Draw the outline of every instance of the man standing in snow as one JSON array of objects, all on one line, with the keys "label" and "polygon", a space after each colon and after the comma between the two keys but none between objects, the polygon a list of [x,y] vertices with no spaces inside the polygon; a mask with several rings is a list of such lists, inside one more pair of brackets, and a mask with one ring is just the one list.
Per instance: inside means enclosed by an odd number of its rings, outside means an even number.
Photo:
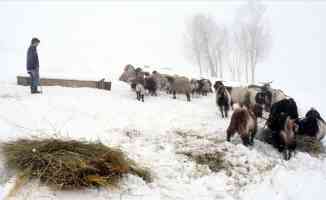
[{"label": "man standing in snow", "polygon": [[31,78],[31,94],[40,93],[37,89],[37,85],[38,86],[40,81],[39,76],[39,61],[37,51],[37,49],[36,49],[40,42],[41,41],[37,38],[32,38],[30,46],[28,49],[27,56],[27,71]]}]

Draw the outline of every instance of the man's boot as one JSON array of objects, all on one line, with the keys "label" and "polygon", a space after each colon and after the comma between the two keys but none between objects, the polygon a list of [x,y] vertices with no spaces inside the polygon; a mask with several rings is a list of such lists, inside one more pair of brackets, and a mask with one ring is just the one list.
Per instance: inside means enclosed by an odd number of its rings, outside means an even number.
[{"label": "man's boot", "polygon": [[31,93],[33,94],[37,94],[42,93],[36,89],[38,88],[36,87],[35,87],[31,86]]},{"label": "man's boot", "polygon": [[37,90],[37,87],[35,87],[34,93],[38,94],[41,93],[41,92]]},{"label": "man's boot", "polygon": [[31,86],[31,93],[33,94],[37,93],[37,88],[33,86]]}]

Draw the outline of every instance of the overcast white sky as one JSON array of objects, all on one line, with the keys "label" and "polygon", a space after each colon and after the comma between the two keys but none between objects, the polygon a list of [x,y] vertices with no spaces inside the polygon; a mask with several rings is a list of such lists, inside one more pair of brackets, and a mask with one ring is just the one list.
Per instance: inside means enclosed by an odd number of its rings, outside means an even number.
[{"label": "overcast white sky", "polygon": [[[0,81],[14,81],[17,73],[25,73],[26,50],[32,37],[37,36],[41,41],[39,52],[41,67],[41,75],[50,73],[65,74],[80,76],[85,75],[103,76],[118,71],[127,63],[138,64],[156,65],[181,69],[195,69],[193,65],[187,61],[184,55],[183,36],[185,29],[185,22],[189,16],[199,12],[213,15],[219,23],[232,24],[239,3],[189,1],[160,3],[123,1],[123,3],[105,2],[92,3],[87,1],[66,3],[62,1],[56,2],[49,1],[45,3],[17,1],[19,2],[0,2],[0,22],[1,26],[0,39],[0,64],[2,71],[0,75]],[[325,54],[326,50],[326,3],[316,1],[312,3],[308,1],[290,1],[286,3],[267,3],[268,14],[273,36],[273,49],[265,62],[258,65],[257,78],[261,80],[274,80],[275,85],[284,89],[294,96],[306,101],[306,104],[322,109],[326,113],[326,106],[321,104],[326,98],[326,85],[324,81],[326,58]]]}]

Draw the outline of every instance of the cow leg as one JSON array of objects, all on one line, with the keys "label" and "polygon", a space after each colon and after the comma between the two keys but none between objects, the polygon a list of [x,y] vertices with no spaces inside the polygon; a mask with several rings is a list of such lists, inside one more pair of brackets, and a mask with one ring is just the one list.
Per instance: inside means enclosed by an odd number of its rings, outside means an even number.
[{"label": "cow leg", "polygon": [[222,118],[224,118],[223,109],[222,105],[221,107],[220,105],[219,107],[221,114]]},{"label": "cow leg", "polygon": [[291,143],[293,144],[288,145],[289,153],[290,153],[289,158],[290,159],[295,152],[296,146],[296,142]]},{"label": "cow leg", "polygon": [[285,147],[283,154],[285,160],[288,160],[286,161],[290,160],[291,156],[291,152],[289,148],[287,147]]},{"label": "cow leg", "polygon": [[190,102],[191,101],[190,97],[190,94],[188,93],[186,93],[187,101]]},{"label": "cow leg", "polygon": [[231,139],[231,134],[228,133],[227,136],[227,138],[226,138],[229,143]]},{"label": "cow leg", "polygon": [[225,118],[228,118],[228,110],[229,110],[227,106],[224,106],[224,110]]},{"label": "cow leg", "polygon": [[136,92],[137,97],[136,97],[139,102],[140,100],[140,92]]},{"label": "cow leg", "polygon": [[231,137],[233,134],[233,132],[229,130],[227,130],[227,137],[226,139],[229,143],[231,138]]},{"label": "cow leg", "polygon": [[234,103],[231,98],[230,106],[231,104],[231,109],[234,110],[233,107]]},{"label": "cow leg", "polygon": [[284,145],[282,141],[282,140],[279,135],[280,133],[276,131],[273,131],[272,134],[272,143],[274,147],[278,149],[279,152],[282,152],[284,149]]},{"label": "cow leg", "polygon": [[250,137],[248,135],[242,136],[242,134],[240,134],[241,136],[242,141],[244,146],[249,146],[250,144]]},{"label": "cow leg", "polygon": [[258,129],[255,129],[251,131],[251,136],[250,145],[254,145],[254,140],[257,130]]},{"label": "cow leg", "polygon": [[142,102],[144,102],[144,95],[142,93],[141,98]]},{"label": "cow leg", "polygon": [[173,99],[176,99],[176,91],[174,91],[172,92],[173,96]]}]

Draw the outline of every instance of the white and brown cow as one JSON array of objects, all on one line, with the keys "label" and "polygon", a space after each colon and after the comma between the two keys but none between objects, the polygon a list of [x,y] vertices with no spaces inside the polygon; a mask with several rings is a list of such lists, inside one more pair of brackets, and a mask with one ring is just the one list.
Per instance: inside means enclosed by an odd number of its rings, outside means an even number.
[{"label": "white and brown cow", "polygon": [[227,129],[227,141],[230,141],[232,136],[237,132],[240,136],[244,145],[246,146],[251,145],[253,145],[254,141],[254,138],[257,131],[257,119],[252,109],[249,109],[245,107],[241,107],[243,108],[236,108],[233,113],[231,119],[229,126]]}]

